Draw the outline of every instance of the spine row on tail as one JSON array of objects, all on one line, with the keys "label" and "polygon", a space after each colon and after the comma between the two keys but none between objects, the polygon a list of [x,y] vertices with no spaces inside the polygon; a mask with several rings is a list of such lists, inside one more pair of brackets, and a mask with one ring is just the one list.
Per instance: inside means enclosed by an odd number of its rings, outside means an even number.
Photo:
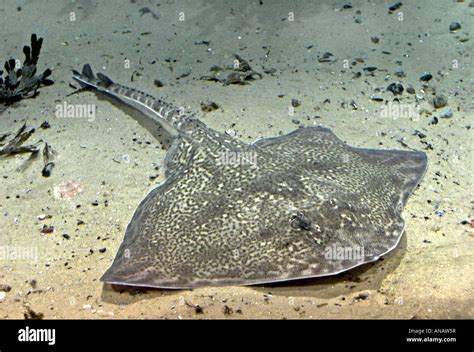
[{"label": "spine row on tail", "polygon": [[89,64],[85,64],[81,73],[73,69],[74,79],[82,84],[113,96],[123,101],[129,105],[149,115],[150,113],[162,122],[165,121],[173,128],[179,131],[182,124],[192,116],[185,114],[184,109],[177,108],[170,104],[141,91],[115,83],[108,77],[101,73],[97,73],[97,78],[94,74]]}]

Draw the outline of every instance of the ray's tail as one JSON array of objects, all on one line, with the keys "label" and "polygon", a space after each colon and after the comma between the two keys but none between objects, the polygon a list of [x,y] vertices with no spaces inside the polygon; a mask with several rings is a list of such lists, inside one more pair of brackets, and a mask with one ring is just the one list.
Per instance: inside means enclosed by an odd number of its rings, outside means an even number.
[{"label": "ray's tail", "polygon": [[153,96],[141,91],[116,83],[104,74],[100,73],[94,74],[89,64],[85,64],[80,72],[72,69],[74,79],[83,85],[119,99],[124,103],[142,112],[156,121],[173,130],[179,132],[183,124],[188,120],[194,117],[185,113],[184,109],[176,107]]}]

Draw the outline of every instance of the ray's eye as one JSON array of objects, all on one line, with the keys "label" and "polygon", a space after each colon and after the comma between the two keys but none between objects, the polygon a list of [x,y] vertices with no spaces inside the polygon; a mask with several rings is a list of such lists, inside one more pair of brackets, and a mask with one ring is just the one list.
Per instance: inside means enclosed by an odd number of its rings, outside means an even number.
[{"label": "ray's eye", "polygon": [[305,215],[300,212],[298,212],[290,217],[290,224],[292,228],[297,229],[301,229],[306,231],[310,230],[311,224],[311,220],[305,216]]}]

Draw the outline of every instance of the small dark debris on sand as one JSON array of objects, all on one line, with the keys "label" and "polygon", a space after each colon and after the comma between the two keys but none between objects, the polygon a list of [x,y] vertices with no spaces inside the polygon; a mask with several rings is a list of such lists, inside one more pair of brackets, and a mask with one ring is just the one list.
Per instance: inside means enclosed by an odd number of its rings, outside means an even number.
[{"label": "small dark debris on sand", "polygon": [[365,292],[363,292],[361,293],[354,298],[354,300],[358,301],[363,300],[367,300],[369,296],[369,294]]},{"label": "small dark debris on sand", "polygon": [[54,166],[54,158],[55,152],[53,151],[48,143],[45,143],[45,145],[43,149],[43,154],[44,166],[42,170],[42,176],[45,177],[50,177]]},{"label": "small dark debris on sand", "polygon": [[0,291],[3,292],[10,292],[11,290],[11,286],[7,284],[0,284]]},{"label": "small dark debris on sand", "polygon": [[44,224],[40,231],[42,232],[40,233],[46,234],[53,233],[54,231],[54,226],[51,226]]},{"label": "small dark debris on sand", "polygon": [[454,22],[449,25],[449,30],[452,32],[456,31],[460,29],[461,29],[461,24],[458,22]]},{"label": "small dark debris on sand", "polygon": [[389,6],[389,11],[390,13],[399,9],[400,9],[403,4],[402,2],[398,1],[390,5]]},{"label": "small dark debris on sand", "polygon": [[291,98],[291,103],[292,107],[296,107],[295,108],[300,106],[301,105],[301,101],[298,100],[293,98],[292,100]]},{"label": "small dark debris on sand", "polygon": [[48,121],[44,121],[40,126],[41,129],[47,129],[51,127]]},{"label": "small dark debris on sand", "polygon": [[153,18],[153,19],[157,20],[159,19],[159,15],[152,11],[150,8],[146,7],[143,7],[139,9],[140,16],[142,16],[148,13],[150,13]]},{"label": "small dark debris on sand", "polygon": [[392,83],[387,87],[387,91],[389,91],[393,93],[395,95],[400,95],[403,93],[404,89],[403,85],[399,83]]},{"label": "small dark debris on sand", "polygon": [[238,55],[234,53],[235,60],[233,66],[225,68],[220,67],[215,65],[211,67],[210,71],[216,74],[213,76],[201,76],[200,80],[205,80],[209,81],[220,82],[225,86],[233,84],[238,84],[242,85],[247,84],[251,81],[263,78],[262,74],[255,71],[251,68],[248,62]]},{"label": "small dark debris on sand", "polygon": [[[23,145],[33,134],[37,130],[34,128],[27,128],[26,123],[24,123],[17,132],[13,138],[4,145],[3,142],[10,133],[0,135],[0,159],[10,157],[19,154],[30,153],[29,157],[22,165],[17,168],[17,172],[23,172],[31,166],[33,162],[37,159],[40,153],[40,147],[42,143],[44,143],[43,154],[44,166],[41,174],[45,177],[49,177],[55,164],[53,163],[56,153],[49,144],[41,140],[34,144],[28,145]],[[45,120],[40,127],[45,125],[46,122],[49,129],[50,125]]]},{"label": "small dark debris on sand", "polygon": [[46,79],[51,75],[51,71],[48,67],[41,75],[36,75],[37,70],[36,66],[38,61],[43,39],[41,38],[37,39],[36,33],[31,35],[31,47],[24,46],[23,51],[25,58],[21,68],[16,68],[16,60],[12,58],[6,61],[4,65],[7,75],[3,78],[3,71],[0,71],[0,104],[8,105],[25,98],[31,98],[37,96],[39,87],[53,84],[52,80]]},{"label": "small dark debris on sand", "polygon": [[204,309],[198,304],[190,303],[192,302],[185,301],[186,306],[187,306],[194,309],[196,314],[204,314]]},{"label": "small dark debris on sand", "polygon": [[425,73],[420,77],[420,81],[425,82],[427,82],[431,80],[433,76],[429,73]]},{"label": "small dark debris on sand", "polygon": [[326,52],[318,56],[318,62],[323,63],[330,62],[332,63],[337,61],[337,59],[333,58],[334,56],[333,54],[329,52]]},{"label": "small dark debris on sand", "polygon": [[432,102],[434,107],[437,109],[444,107],[448,104],[447,97],[441,94],[435,96]]},{"label": "small dark debris on sand", "polygon": [[26,305],[23,307],[25,308],[24,317],[25,320],[40,320],[44,318],[44,314],[40,312],[36,312],[30,307]]},{"label": "small dark debris on sand", "polygon": [[159,88],[163,87],[164,85],[160,80],[156,79],[154,81],[154,85]]},{"label": "small dark debris on sand", "polygon": [[220,108],[220,107],[217,103],[210,101],[206,101],[208,102],[202,102],[200,103],[201,107],[201,110],[206,113],[211,112]]},{"label": "small dark debris on sand", "polygon": [[36,130],[33,128],[27,130],[26,124],[23,124],[21,128],[17,132],[14,138],[9,141],[0,151],[0,157],[6,157],[24,153],[33,153],[38,151],[38,147],[35,145],[29,145],[23,146],[23,143],[27,141]]}]

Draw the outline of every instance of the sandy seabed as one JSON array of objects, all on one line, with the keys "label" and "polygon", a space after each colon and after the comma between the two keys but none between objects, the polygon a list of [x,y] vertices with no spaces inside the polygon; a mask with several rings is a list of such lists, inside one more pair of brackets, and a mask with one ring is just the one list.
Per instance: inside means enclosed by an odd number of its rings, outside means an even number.
[{"label": "sandy seabed", "polygon": [[[0,58],[22,57],[21,50],[33,32],[44,38],[38,69],[52,68],[54,85],[42,88],[38,97],[21,101],[0,114],[0,133],[16,131],[24,121],[33,128],[48,120],[50,129],[37,129],[31,141],[46,140],[57,152],[55,167],[50,178],[41,177],[41,160],[22,173],[15,171],[28,156],[21,156],[0,160],[0,255],[0,317],[5,319],[29,317],[58,318],[243,318],[474,318],[474,298],[473,159],[473,6],[467,1],[404,1],[400,8],[389,13],[389,2],[353,0],[344,9],[345,1],[241,1],[91,1],[4,1],[0,6],[2,38]],[[299,126],[324,125],[353,147],[425,150],[430,162],[424,180],[411,197],[404,212],[407,230],[398,248],[382,260],[337,276],[268,286],[209,288],[180,291],[150,290],[117,291],[99,281],[100,275],[109,267],[136,206],[147,193],[163,181],[164,141],[157,140],[122,108],[89,92],[67,96],[74,91],[70,70],[87,63],[118,81],[200,112],[201,119],[215,130],[226,130],[245,141],[288,133]],[[235,52],[264,76],[245,85],[225,85],[200,79],[214,65],[232,65]],[[95,110],[94,118],[57,116],[58,105],[90,104]],[[417,114],[383,110],[384,102],[372,101],[373,96],[414,109]],[[202,113],[200,102],[214,101],[221,107],[213,112]],[[448,106],[437,109],[431,104],[434,96],[447,96]],[[387,85],[399,81],[405,88],[400,96],[386,90]],[[434,77],[424,85],[419,78],[428,72]],[[41,233],[44,225],[55,227],[53,233]],[[462,24],[457,31],[448,30],[453,21]],[[450,108],[453,116],[434,120]],[[292,112],[292,98],[301,102]],[[154,79],[163,82],[163,87],[155,87]],[[373,72],[362,68],[377,67]],[[319,62],[326,56],[330,62]]]}]

